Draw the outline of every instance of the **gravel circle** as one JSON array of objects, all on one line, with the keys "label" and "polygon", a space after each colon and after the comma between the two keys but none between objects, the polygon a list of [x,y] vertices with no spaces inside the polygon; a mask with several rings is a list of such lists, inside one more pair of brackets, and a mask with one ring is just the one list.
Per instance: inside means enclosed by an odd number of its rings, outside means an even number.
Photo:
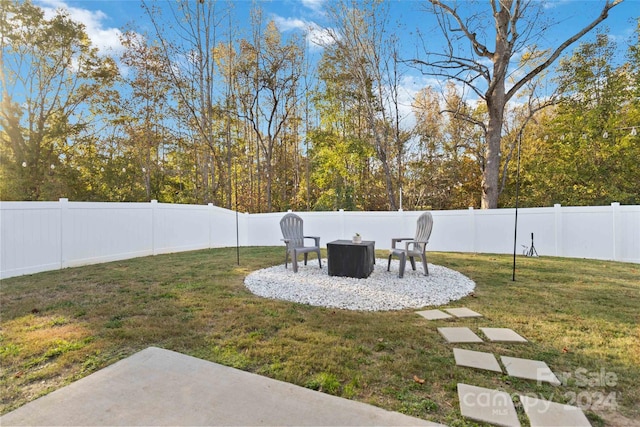
[{"label": "gravel circle", "polygon": [[307,266],[300,262],[298,273],[293,273],[291,265],[287,270],[283,264],[252,272],[245,279],[244,284],[254,294],[264,297],[324,307],[363,311],[384,311],[442,305],[459,299],[472,293],[476,283],[459,272],[437,265],[429,264],[429,276],[424,276],[422,266],[418,261],[414,272],[408,262],[403,279],[398,278],[399,260],[392,260],[390,273],[386,271],[387,259],[377,259],[374,270],[368,279],[362,279],[328,276],[326,259],[322,259],[322,269],[318,268],[317,259],[310,259]]}]

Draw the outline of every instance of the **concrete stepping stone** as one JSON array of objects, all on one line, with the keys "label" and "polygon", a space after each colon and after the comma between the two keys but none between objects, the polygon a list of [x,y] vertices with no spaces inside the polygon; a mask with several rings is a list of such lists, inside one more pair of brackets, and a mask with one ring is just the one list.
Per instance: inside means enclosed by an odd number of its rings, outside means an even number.
[{"label": "concrete stepping stone", "polygon": [[570,426],[583,427],[590,427],[591,425],[581,409],[577,407],[521,395],[519,398],[523,405],[524,410],[528,417],[532,427]]},{"label": "concrete stepping stone", "polygon": [[452,316],[440,310],[435,309],[433,310],[419,311],[415,313],[423,317],[428,320],[435,320],[452,318]]},{"label": "concrete stepping stone", "polygon": [[450,343],[470,343],[483,342],[481,338],[476,335],[473,331],[466,327],[442,327],[438,328],[438,332]]},{"label": "concrete stepping stone", "polygon": [[464,307],[460,308],[455,308],[443,309],[447,312],[455,316],[460,318],[475,317],[483,317],[482,315],[474,311]]},{"label": "concrete stepping stone", "polygon": [[478,421],[485,422],[500,426],[511,427],[521,427],[513,402],[510,395],[505,392],[458,383],[457,385],[461,414],[465,417]]},{"label": "concrete stepping stone", "polygon": [[528,342],[525,338],[521,336],[514,331],[508,328],[490,328],[482,327],[479,328],[490,341],[511,342]]},{"label": "concrete stepping stone", "polygon": [[540,382],[547,382],[556,385],[561,385],[561,383],[545,362],[533,360],[516,358],[513,357],[501,356],[502,363],[505,367],[507,374],[514,377],[534,380]]},{"label": "concrete stepping stone", "polygon": [[494,355],[490,353],[453,348],[456,365],[493,371],[502,373],[502,370],[497,360]]}]

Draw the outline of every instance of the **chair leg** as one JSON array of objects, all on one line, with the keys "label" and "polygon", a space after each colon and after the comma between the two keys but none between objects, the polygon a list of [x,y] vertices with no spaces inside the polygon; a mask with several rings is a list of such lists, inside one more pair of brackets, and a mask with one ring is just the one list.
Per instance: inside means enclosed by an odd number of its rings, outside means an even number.
[{"label": "chair leg", "polygon": [[296,273],[298,272],[297,253],[295,249],[292,252],[292,258],[293,272]]},{"label": "chair leg", "polygon": [[406,255],[405,253],[401,253],[399,257],[400,259],[399,274],[398,278],[403,278],[406,265]]},{"label": "chair leg", "polygon": [[308,257],[308,253],[305,252],[304,255],[304,263],[305,267],[307,265]]},{"label": "chair leg", "polygon": [[287,248],[285,252],[285,269],[287,269],[288,268],[287,264],[288,264],[289,253],[289,249]]},{"label": "chair leg", "polygon": [[428,269],[428,265],[426,257],[426,254],[423,254],[421,258],[422,258],[423,268],[424,268],[425,276],[428,276],[429,274]]},{"label": "chair leg", "polygon": [[321,259],[321,254],[319,248],[318,251],[316,251],[319,263],[319,267],[322,268]]},{"label": "chair leg", "polygon": [[409,258],[412,268],[413,271],[417,270],[416,269],[415,260],[413,256],[410,256]]},{"label": "chair leg", "polygon": [[387,271],[390,271],[390,265],[392,257],[391,253],[388,258],[388,266]]}]

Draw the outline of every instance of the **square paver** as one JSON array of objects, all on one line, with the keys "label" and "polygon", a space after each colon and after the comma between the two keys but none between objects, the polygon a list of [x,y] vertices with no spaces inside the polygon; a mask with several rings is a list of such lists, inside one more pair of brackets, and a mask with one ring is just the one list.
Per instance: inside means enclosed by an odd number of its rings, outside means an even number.
[{"label": "square paver", "polygon": [[465,417],[475,420],[489,423],[500,426],[513,427],[521,427],[511,396],[508,393],[459,383],[457,385],[461,414]]},{"label": "square paver", "polygon": [[415,313],[418,314],[428,320],[435,320],[452,318],[452,316],[440,310],[435,309],[433,310],[419,311]]},{"label": "square paver", "polygon": [[497,360],[494,355],[490,353],[453,348],[456,365],[493,371],[502,373],[502,370]]},{"label": "square paver", "polygon": [[587,427],[592,426],[580,408],[573,406],[561,404],[549,401],[526,396],[519,396],[525,412],[530,420],[531,427],[571,426],[582,427]]},{"label": "square paver", "polygon": [[513,357],[501,356],[502,363],[504,365],[508,375],[515,377],[534,380],[541,382],[548,382],[555,385],[561,385],[561,383],[545,362],[533,360],[516,358]]},{"label": "square paver", "polygon": [[460,308],[455,308],[443,309],[447,312],[457,317],[463,318],[468,317],[482,317],[482,315],[474,311],[464,307]]},{"label": "square paver", "polygon": [[514,331],[508,328],[479,328],[490,341],[513,342],[528,342],[525,338],[521,336]]},{"label": "square paver", "polygon": [[473,331],[466,327],[442,327],[438,328],[438,332],[450,343],[466,343],[483,342],[481,338],[476,335]]}]

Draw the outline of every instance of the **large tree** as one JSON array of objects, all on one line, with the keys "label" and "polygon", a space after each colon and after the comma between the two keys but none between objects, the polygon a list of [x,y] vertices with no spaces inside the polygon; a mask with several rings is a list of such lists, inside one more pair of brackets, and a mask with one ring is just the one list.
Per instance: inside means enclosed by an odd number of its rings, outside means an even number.
[{"label": "large tree", "polygon": [[515,64],[513,60],[535,47],[536,39],[552,25],[546,19],[543,3],[536,0],[492,0],[488,2],[493,19],[490,25],[485,15],[467,3],[460,7],[456,1],[428,0],[431,7],[429,11],[437,16],[441,30],[446,40],[443,51],[431,45],[425,47],[425,57],[411,60],[427,74],[452,80],[467,87],[487,105],[487,119],[479,121],[469,116],[469,121],[476,121],[482,130],[486,141],[485,164],[482,181],[482,208],[497,208],[500,191],[500,160],[506,108],[508,104],[522,88],[551,66],[562,53],[566,49],[606,19],[610,10],[623,0],[606,0],[599,12],[586,26],[553,48],[545,52],[542,57],[531,57],[537,64],[521,75],[523,63]]},{"label": "large tree", "polygon": [[[556,79],[559,89],[560,100],[557,106],[536,117],[536,123],[526,132],[523,145],[520,200],[526,206],[542,206],[557,203],[569,205],[602,205],[617,202],[625,204],[637,204],[640,200],[640,190],[638,186],[640,179],[640,136],[632,130],[639,122],[638,93],[637,67],[633,63],[633,51],[639,47],[638,37],[629,50],[629,61],[618,65],[616,42],[605,33],[599,33],[594,41],[580,44],[571,55],[561,59]],[[513,197],[513,187],[504,195]]]},{"label": "large tree", "polygon": [[[231,207],[231,187],[225,184],[230,181],[230,148],[229,141],[225,136],[225,124],[222,116],[224,112],[226,93],[226,82],[217,67],[216,48],[219,39],[224,40],[224,31],[229,11],[226,4],[214,0],[163,2],[163,9],[156,6],[156,2],[151,0],[143,1],[143,7],[150,18],[161,47],[165,71],[168,75],[176,95],[178,108],[181,112],[183,129],[187,143],[186,149],[192,166],[189,173],[195,185],[195,199],[200,202],[213,202]],[[162,16],[162,10],[168,11],[169,20]],[[227,26],[226,31],[232,30]]]},{"label": "large tree", "polygon": [[382,170],[388,205],[389,209],[394,210],[399,207],[399,191],[402,179],[402,161],[405,145],[409,135],[401,129],[401,117],[399,107],[399,88],[401,75],[398,60],[398,39],[389,35],[389,4],[374,0],[359,1],[355,0],[342,0],[333,4],[328,10],[328,15],[335,27],[327,30],[331,42],[326,48],[337,52],[335,57],[340,59],[341,72],[349,75],[363,110],[371,145]]},{"label": "large tree", "polygon": [[[280,32],[273,21],[269,21],[264,28],[259,10],[253,21],[254,30],[252,40],[241,39],[237,67],[237,94],[239,102],[239,115],[251,128],[257,144],[258,173],[264,170],[266,201],[266,208],[269,213],[273,210],[273,189],[275,178],[274,164],[278,148],[286,150],[285,144],[287,128],[296,118],[298,96],[297,95],[301,78],[301,69],[304,59],[304,51],[297,36],[284,41]],[[282,176],[286,180],[292,176]],[[263,160],[261,169],[259,160]],[[259,203],[258,210],[262,210]],[[260,200],[260,191],[257,196]]]},{"label": "large tree", "polygon": [[29,200],[51,199],[69,195],[65,176],[71,169],[74,146],[91,127],[90,102],[100,95],[104,87],[111,85],[118,74],[117,66],[111,59],[100,56],[91,43],[82,24],[75,22],[61,9],[50,19],[46,19],[42,10],[29,2],[3,2],[0,11],[0,80],[2,84],[2,107],[0,111],[0,123],[2,127],[2,197]]}]

